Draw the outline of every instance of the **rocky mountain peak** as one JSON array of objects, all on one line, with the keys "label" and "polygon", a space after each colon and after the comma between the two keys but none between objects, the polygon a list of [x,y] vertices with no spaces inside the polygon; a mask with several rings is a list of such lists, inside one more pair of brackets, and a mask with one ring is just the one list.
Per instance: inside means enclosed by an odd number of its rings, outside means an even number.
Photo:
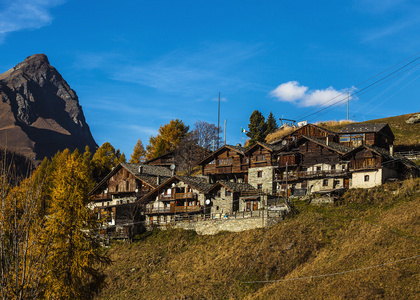
[{"label": "rocky mountain peak", "polygon": [[11,131],[19,131],[19,137],[17,143],[10,144],[10,136],[7,147],[14,148],[18,151],[40,160],[45,156],[51,156],[58,150],[78,148],[82,151],[86,145],[94,149],[97,145],[90,132],[77,96],[60,74],[50,63],[45,54],[36,54],[28,57],[22,62],[0,75],[0,113],[7,115],[7,118],[0,118],[0,145],[4,144],[7,133]]}]

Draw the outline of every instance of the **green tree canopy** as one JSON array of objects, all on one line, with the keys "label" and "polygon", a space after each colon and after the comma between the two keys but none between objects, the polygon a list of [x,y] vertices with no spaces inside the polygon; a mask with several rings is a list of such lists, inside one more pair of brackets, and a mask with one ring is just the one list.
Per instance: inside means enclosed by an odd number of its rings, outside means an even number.
[{"label": "green tree canopy", "polygon": [[271,111],[268,117],[267,116],[266,125],[266,132],[265,134],[266,136],[271,133],[277,130],[278,129],[278,125],[274,116],[272,112]]},{"label": "green tree canopy", "polygon": [[149,145],[147,145],[147,151],[146,158],[149,160],[164,154],[168,152],[176,149],[180,143],[181,139],[187,134],[189,130],[189,126],[186,126],[184,122],[178,119],[174,120],[172,119],[169,123],[162,126],[160,126],[158,136],[151,136],[149,140]]},{"label": "green tree canopy", "polygon": [[265,140],[267,128],[267,123],[266,125],[265,119],[261,112],[260,113],[257,109],[251,114],[250,118],[250,122],[248,126],[249,131],[245,134],[250,138],[249,145],[250,146],[254,145],[257,142],[264,142]]}]

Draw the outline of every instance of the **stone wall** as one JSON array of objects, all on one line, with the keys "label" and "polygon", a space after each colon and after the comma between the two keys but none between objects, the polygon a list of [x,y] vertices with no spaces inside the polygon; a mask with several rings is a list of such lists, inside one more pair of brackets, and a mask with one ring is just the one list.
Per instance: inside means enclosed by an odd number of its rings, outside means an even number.
[{"label": "stone wall", "polygon": [[[266,167],[261,167],[249,168],[248,173],[248,183],[258,190],[260,184],[262,188],[262,189],[268,191],[273,191],[273,187],[275,187],[275,185],[273,185],[274,173],[274,167],[272,166],[268,166]],[[260,171],[261,173],[261,177],[258,177],[258,172]]]},{"label": "stone wall", "polygon": [[191,222],[182,222],[174,224],[171,228],[180,228],[186,230],[192,230],[196,231],[199,235],[213,235],[218,233],[222,231],[237,232],[259,228],[266,227],[273,225],[283,220],[282,214],[278,214],[277,217],[269,217],[269,219],[265,213],[264,218],[260,216],[261,217],[238,218],[218,219],[214,219]]}]

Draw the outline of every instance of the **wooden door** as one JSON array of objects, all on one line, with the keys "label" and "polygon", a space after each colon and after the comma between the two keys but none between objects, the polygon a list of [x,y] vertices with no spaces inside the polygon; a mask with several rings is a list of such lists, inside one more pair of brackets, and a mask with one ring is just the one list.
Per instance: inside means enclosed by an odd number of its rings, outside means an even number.
[{"label": "wooden door", "polygon": [[344,181],[344,187],[347,189],[349,189],[349,178],[345,178]]},{"label": "wooden door", "polygon": [[258,202],[253,202],[253,208],[254,212],[256,210],[258,210]]}]

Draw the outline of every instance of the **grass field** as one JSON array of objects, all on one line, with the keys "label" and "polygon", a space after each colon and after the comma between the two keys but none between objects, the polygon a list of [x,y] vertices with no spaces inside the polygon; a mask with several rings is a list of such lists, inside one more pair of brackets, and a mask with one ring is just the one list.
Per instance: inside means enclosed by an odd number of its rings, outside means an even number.
[{"label": "grass field", "polygon": [[420,231],[420,179],[388,184],[370,190],[352,189],[347,192],[340,203],[333,205],[310,205],[305,202],[295,201],[294,205],[298,213],[270,228],[234,233],[225,232],[212,236],[199,236],[195,232],[178,230],[156,231],[144,234],[141,239],[131,244],[123,243],[113,245],[107,250],[113,262],[106,270],[107,278],[105,287],[96,299],[417,299],[420,294]]}]

